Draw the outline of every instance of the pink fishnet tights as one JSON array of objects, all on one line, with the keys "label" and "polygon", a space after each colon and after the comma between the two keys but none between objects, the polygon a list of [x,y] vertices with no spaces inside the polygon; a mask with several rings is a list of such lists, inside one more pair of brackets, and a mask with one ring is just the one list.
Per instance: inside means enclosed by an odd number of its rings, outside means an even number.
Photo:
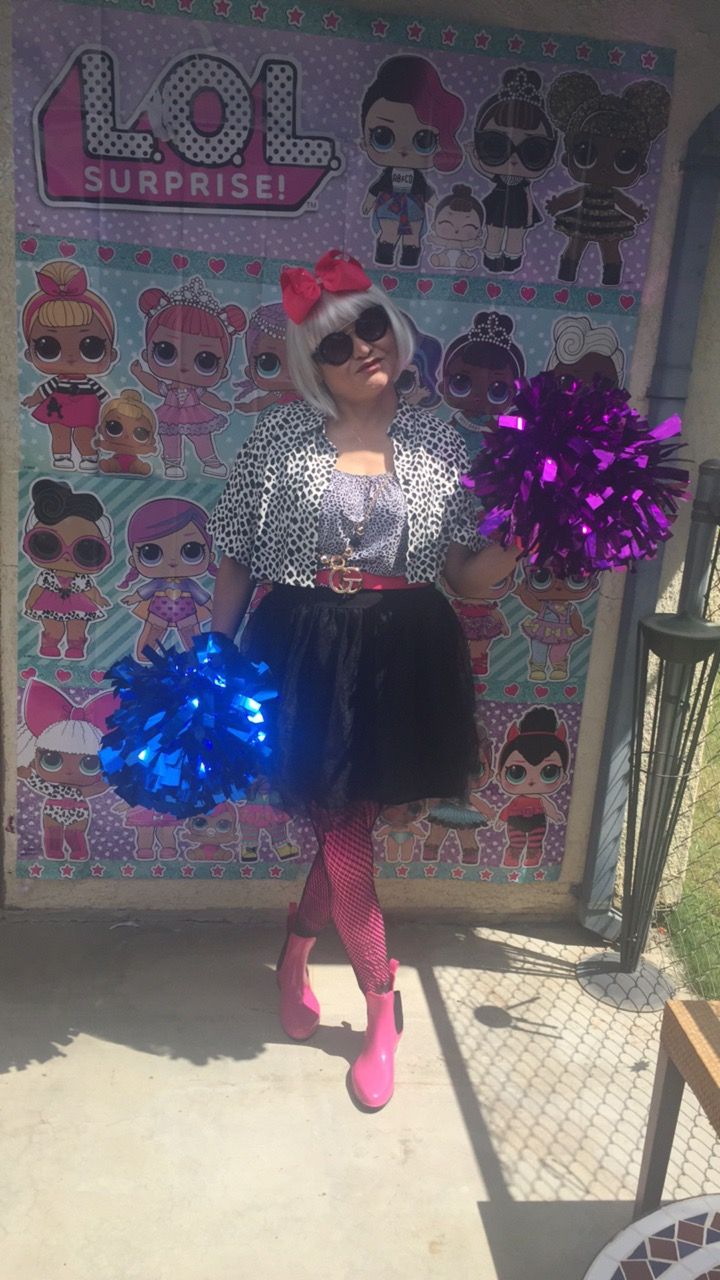
[{"label": "pink fishnet tights", "polygon": [[381,807],[373,801],[357,801],[338,811],[327,811],[313,804],[310,817],[320,846],[306,881],[294,925],[294,931],[304,936],[315,936],[332,920],[335,925],[363,993],[388,991],[390,979],[384,923],[374,884],[371,832]]}]

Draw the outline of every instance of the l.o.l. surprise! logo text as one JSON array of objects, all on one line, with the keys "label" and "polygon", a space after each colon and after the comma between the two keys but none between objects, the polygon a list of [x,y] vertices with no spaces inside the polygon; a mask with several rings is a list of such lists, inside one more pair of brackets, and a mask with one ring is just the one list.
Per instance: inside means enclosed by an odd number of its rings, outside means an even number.
[{"label": "l.o.l. surprise! logo text", "polygon": [[288,58],[264,58],[250,81],[232,59],[209,52],[189,52],[174,60],[157,78],[130,121],[118,121],[118,74],[115,56],[107,49],[85,48],[76,50],[34,110],[33,123],[39,189],[45,203],[81,206],[104,204],[128,209],[169,208],[203,212],[272,213],[288,216],[300,214],[325,181],[341,171],[342,161],[333,138],[299,133],[300,68]]}]

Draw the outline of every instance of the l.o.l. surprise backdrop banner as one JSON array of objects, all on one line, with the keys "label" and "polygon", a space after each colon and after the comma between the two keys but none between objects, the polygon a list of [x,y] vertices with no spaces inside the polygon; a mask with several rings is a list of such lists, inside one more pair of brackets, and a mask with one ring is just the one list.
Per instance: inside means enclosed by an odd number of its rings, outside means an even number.
[{"label": "l.o.l. surprise backdrop banner", "polygon": [[[625,382],[633,345],[669,109],[672,54],[663,49],[430,19],[357,13],[340,6],[211,0],[42,0],[16,9],[14,58],[21,441],[18,726],[18,874],[41,878],[293,878],[315,853],[310,825],[283,810],[270,789],[185,823],[122,803],[98,775],[97,748],[111,706],[102,675],[115,658],[150,643],[187,644],[208,625],[216,556],[205,525],[228,470],[258,413],[291,398],[278,276],[284,263],[310,264],[336,244],[358,257],[414,324],[417,351],[398,391],[451,421],[475,453],[483,424],[511,405],[514,378],[550,367],[559,376]],[[482,763],[468,802],[436,800],[384,810],[375,832],[379,872],[386,876],[529,882],[559,878],[574,766],[598,584],[596,578],[559,581],[543,570],[519,571],[480,601],[453,600],[468,639],[476,684]]]}]

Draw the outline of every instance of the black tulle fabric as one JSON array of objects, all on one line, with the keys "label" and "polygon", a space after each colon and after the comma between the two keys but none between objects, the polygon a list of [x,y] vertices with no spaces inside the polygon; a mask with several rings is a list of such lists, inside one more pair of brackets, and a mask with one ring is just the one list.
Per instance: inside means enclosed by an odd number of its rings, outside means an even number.
[{"label": "black tulle fabric", "polygon": [[478,769],[472,678],[467,647],[454,612],[443,595],[432,586],[408,590],[367,591],[344,597],[327,588],[306,588],[277,585],[264,598],[245,630],[242,647],[252,658],[268,662],[279,688],[277,743],[272,779],[287,805],[297,808],[312,803],[334,810],[359,799],[391,804],[426,798],[464,795],[469,775]]}]

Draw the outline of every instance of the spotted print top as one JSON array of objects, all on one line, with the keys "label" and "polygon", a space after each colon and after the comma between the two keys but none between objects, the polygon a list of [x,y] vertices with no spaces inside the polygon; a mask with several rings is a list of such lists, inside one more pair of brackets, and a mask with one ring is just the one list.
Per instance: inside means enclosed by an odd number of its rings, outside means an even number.
[{"label": "spotted print top", "polygon": [[[262,415],[242,449],[207,526],[219,550],[248,566],[254,579],[301,586],[312,586],[317,568],[319,528],[323,498],[336,468],[337,450],[324,432],[324,414],[303,402],[272,408]],[[393,442],[394,471],[407,505],[407,551],[406,576],[410,582],[434,582],[441,573],[450,542],[478,549],[484,544],[476,532],[477,514],[474,497],[458,481],[468,465],[466,450],[455,429],[422,409],[401,402],[388,432]]]},{"label": "spotted print top", "polygon": [[392,474],[370,475],[355,475],[335,470],[323,498],[320,517],[317,552],[319,560],[322,555],[343,554],[359,523],[365,518],[365,528],[358,545],[349,558],[349,562],[367,572],[384,575],[401,575],[405,574],[407,555],[407,503],[396,477]]}]

